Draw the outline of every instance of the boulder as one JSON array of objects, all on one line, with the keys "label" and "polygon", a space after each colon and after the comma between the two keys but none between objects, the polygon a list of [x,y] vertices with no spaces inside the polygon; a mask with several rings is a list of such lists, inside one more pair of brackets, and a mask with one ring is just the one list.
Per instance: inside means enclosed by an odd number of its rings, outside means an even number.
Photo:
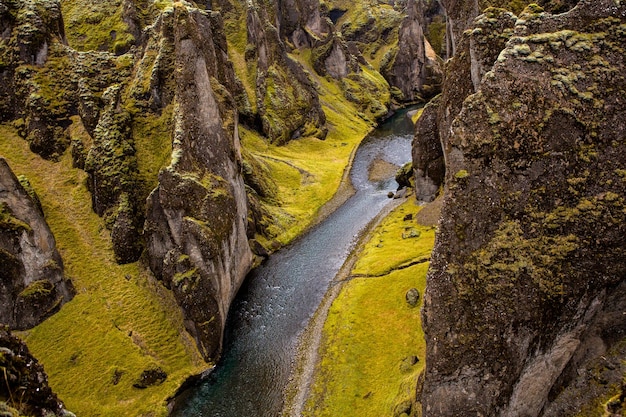
[{"label": "boulder", "polygon": [[37,199],[31,197],[9,167],[5,159],[0,158],[0,265],[0,322],[12,329],[24,330],[34,327],[55,312],[73,297],[74,291],[71,281],[64,276],[62,259],[57,250],[54,237],[47,224]]}]

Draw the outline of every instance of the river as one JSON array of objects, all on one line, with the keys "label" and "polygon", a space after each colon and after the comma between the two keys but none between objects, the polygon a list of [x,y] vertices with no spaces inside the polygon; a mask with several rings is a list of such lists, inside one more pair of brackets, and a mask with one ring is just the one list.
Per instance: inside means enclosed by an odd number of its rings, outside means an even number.
[{"label": "river", "polygon": [[299,336],[319,305],[329,285],[354,247],[359,234],[367,225],[390,201],[386,194],[397,187],[394,178],[373,182],[368,181],[368,171],[373,161],[378,158],[400,166],[411,159],[412,125],[403,109],[366,137],[355,154],[350,177],[356,193],[322,222],[291,244],[271,256],[267,262],[249,275],[233,303],[227,322],[223,357],[207,380],[177,397],[172,415],[183,417],[197,416],[216,417],[278,417],[283,405],[283,394],[288,382]]}]

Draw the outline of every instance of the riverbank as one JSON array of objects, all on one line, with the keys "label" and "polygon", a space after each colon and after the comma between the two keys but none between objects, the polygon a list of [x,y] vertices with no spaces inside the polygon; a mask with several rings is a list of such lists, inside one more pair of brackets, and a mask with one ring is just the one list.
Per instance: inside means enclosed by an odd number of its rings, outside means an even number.
[{"label": "riverbank", "polygon": [[285,398],[283,417],[351,415],[374,416],[388,414],[397,409],[407,407],[423,365],[423,360],[414,362],[415,358],[423,358],[425,354],[423,339],[419,315],[420,305],[409,307],[404,298],[409,288],[417,288],[423,294],[429,254],[434,243],[434,225],[438,216],[439,204],[435,202],[423,207],[417,205],[411,196],[388,208],[372,221],[336,277],[311,321],[301,337],[294,371]]}]

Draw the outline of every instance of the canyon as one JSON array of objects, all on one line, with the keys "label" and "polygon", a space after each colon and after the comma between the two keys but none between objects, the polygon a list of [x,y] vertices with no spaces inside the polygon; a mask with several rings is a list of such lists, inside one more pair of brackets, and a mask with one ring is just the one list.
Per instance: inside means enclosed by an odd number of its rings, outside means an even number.
[{"label": "canyon", "polygon": [[428,102],[416,123],[408,184],[418,201],[443,204],[426,282],[422,315],[426,353],[424,372],[414,378],[410,406],[395,410],[413,416],[526,416],[621,415],[624,405],[625,276],[624,229],[626,82],[624,76],[626,5],[617,0],[509,0],[413,0],[367,4],[340,1],[294,0],[279,2],[220,0],[215,2],[120,0],[105,3],[82,0],[0,0],[0,226],[2,367],[29,381],[26,392],[48,387],[48,381],[15,365],[22,358],[43,362],[53,391],[45,401],[29,394],[22,410],[15,400],[22,387],[7,383],[0,391],[3,412],[68,415],[66,408],[80,415],[165,415],[165,400],[215,366],[223,353],[225,328],[230,308],[248,273],[325,217],[334,206],[323,206],[335,195],[348,195],[351,186],[342,179],[363,136],[400,107]]}]

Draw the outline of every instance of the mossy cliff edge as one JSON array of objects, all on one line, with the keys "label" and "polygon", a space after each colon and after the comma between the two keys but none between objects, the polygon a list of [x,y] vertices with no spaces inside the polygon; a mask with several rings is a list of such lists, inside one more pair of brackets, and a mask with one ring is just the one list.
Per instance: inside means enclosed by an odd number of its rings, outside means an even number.
[{"label": "mossy cliff edge", "polygon": [[582,1],[566,13],[551,15],[536,5],[529,6],[518,15],[492,8],[482,15],[457,40],[457,48],[439,102],[425,110],[417,129],[433,133],[445,160],[445,185],[443,211],[428,277],[423,316],[428,355],[423,385],[418,395],[424,416],[481,415],[489,416],[598,415],[623,412],[626,276],[624,240],[626,182],[624,176],[626,151],[624,53],[626,41],[626,5],[612,0]]}]

